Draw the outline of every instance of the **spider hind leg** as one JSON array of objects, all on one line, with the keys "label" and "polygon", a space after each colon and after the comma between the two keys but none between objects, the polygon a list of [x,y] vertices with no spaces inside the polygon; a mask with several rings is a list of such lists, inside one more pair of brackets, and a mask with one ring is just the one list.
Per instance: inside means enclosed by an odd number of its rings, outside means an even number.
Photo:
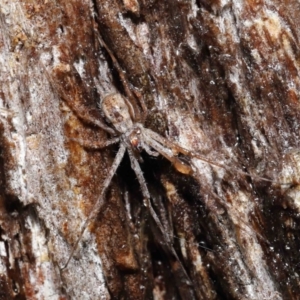
[{"label": "spider hind leg", "polygon": [[170,235],[167,234],[165,229],[160,220],[153,207],[151,203],[150,194],[142,171],[137,159],[135,157],[131,148],[129,146],[127,150],[130,160],[132,169],[133,169],[137,177],[139,183],[141,187],[141,191],[144,198],[145,203],[149,211],[151,216],[155,222],[161,232],[162,235],[171,253],[176,260],[177,262],[180,266],[184,273],[188,283],[191,283],[191,281],[174,248],[171,239]]},{"label": "spider hind leg", "polygon": [[120,143],[120,147],[112,165],[110,168],[109,172],[102,185],[101,193],[93,206],[90,213],[83,224],[78,237],[74,245],[72,246],[70,254],[67,261],[63,267],[61,267],[61,271],[62,270],[66,269],[77,248],[80,241],[87,227],[90,223],[92,221],[96,218],[99,213],[105,202],[105,195],[108,188],[110,184],[112,179],[116,172],[124,156],[126,150],[126,146],[122,143]]}]

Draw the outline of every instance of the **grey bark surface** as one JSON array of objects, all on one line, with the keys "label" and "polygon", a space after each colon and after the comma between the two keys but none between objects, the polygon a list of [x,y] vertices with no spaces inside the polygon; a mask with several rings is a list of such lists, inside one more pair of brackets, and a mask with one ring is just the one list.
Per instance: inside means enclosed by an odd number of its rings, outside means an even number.
[{"label": "grey bark surface", "polygon": [[[134,0],[8,1],[0,0],[0,299],[299,299],[300,289],[299,276],[300,152],[299,147],[300,87],[299,72],[300,4],[296,1],[158,1]],[[162,234],[145,206],[139,184],[126,155],[106,194],[105,203],[97,218],[88,227],[66,269],[60,270],[66,262],[97,197],[118,149],[118,145],[99,150],[86,149],[77,141],[84,140],[101,143],[113,137],[98,105],[105,95],[114,92],[120,93],[128,98],[139,121],[171,142],[190,150],[189,154],[177,156],[183,163],[192,167],[192,174],[182,174],[180,167],[164,158],[141,152],[141,164],[154,208],[166,232]],[[143,120],[143,102],[148,112]],[[171,245],[164,239],[164,234],[170,237]]]}]

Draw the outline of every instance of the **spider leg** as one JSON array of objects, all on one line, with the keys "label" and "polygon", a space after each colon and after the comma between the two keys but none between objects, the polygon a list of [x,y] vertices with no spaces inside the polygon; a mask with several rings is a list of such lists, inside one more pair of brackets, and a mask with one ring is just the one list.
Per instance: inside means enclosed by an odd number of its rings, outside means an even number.
[{"label": "spider leg", "polygon": [[159,153],[171,162],[178,171],[184,174],[188,174],[188,175],[193,173],[191,166],[186,164],[176,157],[173,153],[173,151],[158,142],[150,137],[151,136],[143,134],[143,138],[146,143],[144,144],[147,144],[153,148]]},{"label": "spider leg", "polygon": [[103,142],[104,141],[92,141],[80,139],[74,138],[69,138],[68,140],[77,142],[79,144],[85,148],[92,149],[101,149],[111,145],[114,144],[118,143],[120,140],[118,136],[117,138],[113,138]]},{"label": "spider leg", "polygon": [[[86,102],[83,99],[89,96],[84,93],[86,87],[83,81],[75,68],[70,66],[68,66],[72,69],[62,76],[63,71],[58,67],[52,69],[50,74],[47,68],[42,61],[39,61],[39,64],[43,70],[49,82],[54,94],[60,99],[63,99],[75,114],[81,119],[85,122],[96,126],[111,134],[115,134],[115,130],[111,128],[99,119],[99,116],[95,108],[93,109],[89,109],[82,103]],[[68,95],[65,90],[67,86],[72,87],[72,94],[76,95],[75,99],[70,96],[71,92],[70,91]],[[61,78],[59,83],[56,82]]]},{"label": "spider leg", "polygon": [[[135,173],[139,182],[143,196],[145,199],[147,203],[146,204],[149,209],[151,215],[162,233],[164,235],[165,230],[152,206],[150,200],[150,194],[147,187],[145,179],[138,161],[135,157],[130,147],[127,148],[131,164],[131,166]],[[167,240],[169,243],[168,239]]]},{"label": "spider leg", "polygon": [[[153,140],[162,145],[159,146],[165,148],[166,145],[173,153],[173,154],[177,156],[180,153],[184,155],[189,157],[198,159],[212,166],[213,166],[224,169],[230,172],[234,171],[239,174],[242,175],[253,178],[254,179],[261,180],[272,183],[280,185],[288,185],[291,183],[287,183],[277,182],[273,180],[243,171],[237,168],[231,166],[231,167],[226,166],[210,160],[199,154],[195,152],[182,147],[175,143],[170,141],[151,130],[147,128],[142,129],[146,132],[146,136],[148,135],[150,138],[147,139],[148,142],[153,148],[152,143],[153,145]],[[176,170],[180,171],[176,166],[175,164]],[[168,159],[172,162],[169,158],[165,156]]]},{"label": "spider leg", "polygon": [[105,200],[104,198],[106,191],[109,186],[114,175],[118,167],[122,160],[126,150],[126,146],[122,143],[120,143],[120,147],[118,152],[111,167],[107,176],[102,185],[101,193],[100,194],[97,200],[93,206],[89,215],[85,221],[81,229],[79,236],[76,241],[73,247],[72,247],[70,255],[66,263],[61,269],[61,270],[65,269],[68,265],[82,237],[85,230],[88,225],[99,213],[103,205]]},{"label": "spider leg", "polygon": [[[104,41],[99,32],[98,37],[101,44],[105,49],[109,55],[113,63],[116,67],[117,69],[122,82],[125,90],[125,92],[128,98],[134,98],[129,86],[128,82],[120,65],[116,58],[110,49]],[[136,92],[135,95],[138,99],[140,105],[142,109],[142,116],[141,118],[143,122],[147,113],[147,108],[145,103],[140,93]],[[131,103],[125,98],[125,100],[127,104],[131,111],[130,112],[131,116],[135,119],[135,115],[134,110],[132,107]]]},{"label": "spider leg", "polygon": [[155,151],[154,151],[151,149],[150,148],[144,141],[141,141],[141,146],[150,156],[154,156],[155,157],[159,156],[159,153]]},{"label": "spider leg", "polygon": [[[146,136],[148,136],[155,140],[163,145],[167,146],[169,148],[174,152],[174,155],[177,155],[178,153],[179,152],[183,154],[185,154],[180,151],[176,151],[177,149],[177,145],[171,142],[167,139],[163,137],[157,133],[148,128],[143,128],[143,130],[146,134]],[[183,148],[182,148],[182,149],[186,150]],[[186,151],[188,151],[187,149]]]},{"label": "spider leg", "polygon": [[155,211],[152,206],[150,199],[150,194],[146,184],[146,182],[142,172],[141,168],[130,147],[127,148],[127,149],[131,163],[131,166],[135,173],[139,182],[144,199],[145,198],[147,205],[148,208],[152,217],[159,228],[169,248],[179,264],[182,268],[185,275],[188,280],[189,284],[191,281],[176,252],[173,246],[170,238],[166,233],[164,228]]}]

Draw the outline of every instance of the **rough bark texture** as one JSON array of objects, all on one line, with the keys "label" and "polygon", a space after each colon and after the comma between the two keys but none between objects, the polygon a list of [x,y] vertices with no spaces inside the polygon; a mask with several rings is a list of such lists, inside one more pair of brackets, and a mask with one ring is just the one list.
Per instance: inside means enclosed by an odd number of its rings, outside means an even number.
[{"label": "rough bark texture", "polygon": [[[32,1],[0,0],[0,93],[1,134],[0,181],[0,299],[300,299],[299,270],[300,157],[299,148],[300,87],[299,72],[300,5],[298,1],[235,1],[108,0]],[[96,125],[105,122],[98,103],[106,94],[117,91],[126,96],[126,80],[131,93],[130,100],[138,117],[142,114],[139,96],[144,99],[148,113],[144,124],[168,139],[225,167],[221,168],[191,157],[181,157],[185,162],[193,166],[193,175],[182,175],[174,165],[162,158],[154,158],[144,153],[142,166],[155,209],[171,238],[178,257],[174,255],[144,206],[138,183],[126,156],[106,194],[106,203],[99,216],[87,229],[74,256],[65,270],[61,270],[97,197],[117,150],[117,146],[95,151],[84,148],[74,139],[105,140],[111,136]],[[251,176],[242,175],[241,171],[250,172]],[[274,182],[264,181],[260,177],[267,178]]]}]

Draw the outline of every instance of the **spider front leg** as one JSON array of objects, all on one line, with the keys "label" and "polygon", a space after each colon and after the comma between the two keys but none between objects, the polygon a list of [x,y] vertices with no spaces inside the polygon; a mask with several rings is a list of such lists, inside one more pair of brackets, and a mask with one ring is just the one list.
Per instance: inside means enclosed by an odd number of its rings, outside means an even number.
[{"label": "spider front leg", "polygon": [[102,149],[106,147],[117,143],[120,141],[119,137],[115,138],[113,138],[103,142],[104,141],[90,141],[81,139],[73,138],[69,138],[68,140],[77,142],[79,144],[83,147],[85,148],[92,149]]},{"label": "spider front leg", "polygon": [[59,98],[64,100],[73,112],[81,119],[86,123],[94,125],[113,135],[116,131],[103,122],[99,116],[99,112],[97,108],[89,108],[84,104],[91,102],[91,96],[88,92],[88,89],[84,81],[80,76],[75,67],[70,64],[62,65],[57,66],[53,68],[46,67],[42,61],[40,61],[39,64],[43,70],[54,92]]},{"label": "spider front leg", "polygon": [[102,185],[102,189],[100,194],[97,200],[93,206],[90,213],[84,223],[81,229],[79,236],[71,250],[70,256],[69,257],[66,263],[61,269],[61,270],[65,269],[68,265],[83,235],[86,228],[89,224],[90,222],[94,220],[99,213],[105,201],[104,197],[107,189],[108,188],[115,173],[124,156],[126,150],[126,146],[122,143],[120,143],[120,147],[112,165],[107,176]]},{"label": "spider front leg", "polygon": [[[109,55],[112,61],[118,72],[124,88],[126,94],[129,99],[134,99],[133,93],[132,93],[127,79],[118,61],[113,53],[108,46],[104,41],[99,32],[99,34],[98,38],[100,43],[105,49]],[[134,90],[134,95],[138,98],[139,104],[142,110],[141,115],[139,118],[142,122],[144,122],[147,114],[147,108],[142,96],[139,92],[135,91]],[[130,110],[130,113],[133,119],[136,119],[135,112],[135,111],[130,102],[127,98],[124,98]]]}]

